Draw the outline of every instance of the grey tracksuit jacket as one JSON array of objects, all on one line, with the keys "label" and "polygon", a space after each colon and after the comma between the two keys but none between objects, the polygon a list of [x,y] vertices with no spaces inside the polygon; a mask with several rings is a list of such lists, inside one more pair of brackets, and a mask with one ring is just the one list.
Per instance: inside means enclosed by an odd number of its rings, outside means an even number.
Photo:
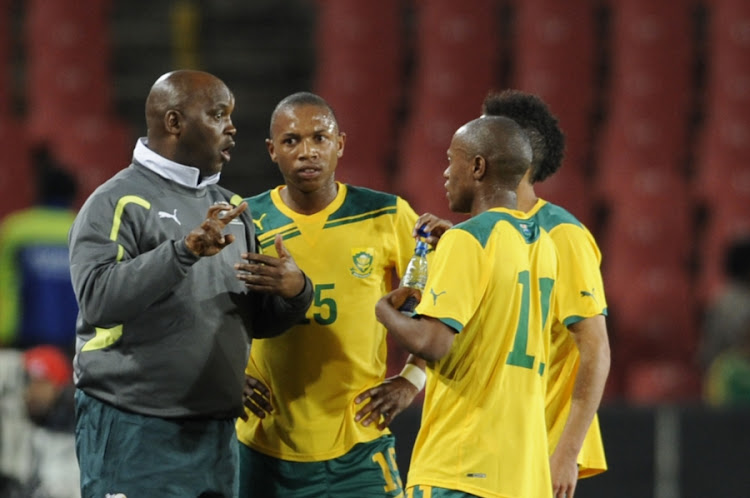
[{"label": "grey tracksuit jacket", "polygon": [[99,187],[85,203],[72,226],[69,237],[72,282],[79,304],[75,366],[76,386],[89,395],[127,411],[166,418],[231,418],[241,413],[244,372],[249,352],[249,337],[274,336],[303,319],[312,298],[312,285],[308,278],[302,294],[290,300],[251,292],[237,278],[233,265],[241,260],[241,252],[257,252],[252,219],[248,209],[223,231],[234,235],[236,240],[215,256],[199,258],[190,253],[183,239],[204,220],[209,207],[218,202],[238,202],[242,199],[216,184],[188,187],[158,173],[159,156],[147,150],[145,156],[158,167],[149,169],[138,162],[145,144],[139,143],[132,164]]}]

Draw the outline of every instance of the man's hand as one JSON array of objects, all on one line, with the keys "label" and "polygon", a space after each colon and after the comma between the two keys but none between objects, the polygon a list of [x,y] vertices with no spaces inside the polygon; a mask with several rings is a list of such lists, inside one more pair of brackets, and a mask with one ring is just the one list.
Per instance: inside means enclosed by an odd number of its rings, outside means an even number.
[{"label": "man's hand", "polygon": [[[246,381],[243,390],[243,400],[244,406],[261,419],[266,417],[266,413],[271,413],[273,408],[270,402],[270,392],[266,385],[259,380],[246,374],[245,379]],[[242,419],[246,421],[248,420],[247,412],[243,412]]]},{"label": "man's hand", "polygon": [[412,403],[419,391],[410,381],[400,376],[395,376],[384,380],[381,384],[362,393],[355,398],[355,403],[360,404],[369,398],[369,402],[364,405],[356,414],[355,421],[360,421],[364,426],[368,426],[372,423],[380,421],[376,427],[380,430],[384,430],[396,416]]},{"label": "man's hand", "polygon": [[222,232],[226,225],[247,209],[247,203],[243,202],[238,206],[234,207],[227,203],[222,203],[211,206],[208,210],[207,217],[200,226],[192,230],[187,236],[185,241],[188,249],[194,254],[201,257],[212,256],[218,253],[225,247],[233,242],[234,236],[230,234],[223,235]]},{"label": "man's hand", "polygon": [[441,236],[449,229],[453,226],[450,221],[440,218],[430,213],[424,213],[418,218],[413,231],[413,236],[418,237],[420,229],[431,234],[425,239],[427,243],[434,247],[436,246]]},{"label": "man's hand", "polygon": [[558,447],[550,458],[550,466],[553,488],[553,498],[573,498],[577,483],[578,477],[577,455],[563,453],[567,453],[558,446]]},{"label": "man's hand", "polygon": [[380,317],[387,307],[393,308],[397,310],[402,306],[409,297],[415,297],[420,303],[422,295],[419,289],[408,287],[398,287],[380,298],[376,305],[376,316],[381,322]]},{"label": "man's hand", "polygon": [[236,277],[243,281],[248,288],[255,291],[280,295],[285,298],[292,298],[298,295],[305,287],[305,278],[302,272],[284,246],[281,235],[276,235],[275,242],[275,247],[278,254],[278,258],[267,255],[252,253],[243,253],[242,258],[248,262],[235,264],[235,269],[241,271]]}]

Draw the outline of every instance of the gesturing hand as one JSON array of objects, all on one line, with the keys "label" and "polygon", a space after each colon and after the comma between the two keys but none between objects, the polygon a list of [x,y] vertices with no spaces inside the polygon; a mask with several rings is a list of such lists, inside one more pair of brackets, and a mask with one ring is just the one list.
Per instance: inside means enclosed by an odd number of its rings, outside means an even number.
[{"label": "gesturing hand", "polygon": [[296,296],[304,289],[305,281],[303,274],[292,257],[284,246],[281,235],[276,235],[275,246],[279,258],[256,253],[243,253],[242,258],[248,262],[235,264],[235,268],[241,272],[236,277],[243,281],[249,289],[260,292],[277,294],[285,298],[291,298]]},{"label": "gesturing hand", "polygon": [[201,257],[208,256],[212,256],[218,253],[225,247],[234,241],[234,236],[230,234],[223,235],[222,232],[226,225],[247,209],[247,202],[242,202],[239,206],[233,207],[227,203],[215,204],[208,209],[207,218],[202,222],[200,226],[192,230],[186,237],[186,244],[188,249],[196,255]]}]

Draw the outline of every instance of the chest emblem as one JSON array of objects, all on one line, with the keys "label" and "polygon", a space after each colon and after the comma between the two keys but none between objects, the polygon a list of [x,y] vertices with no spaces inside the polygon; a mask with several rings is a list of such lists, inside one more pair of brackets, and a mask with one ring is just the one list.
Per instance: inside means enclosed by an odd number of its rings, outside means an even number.
[{"label": "chest emblem", "polygon": [[159,211],[158,214],[159,218],[169,218],[173,220],[179,225],[181,225],[181,223],[177,217],[177,209],[174,209],[173,213],[169,213],[164,211]]},{"label": "chest emblem", "polygon": [[373,270],[374,248],[360,248],[351,248],[353,265],[350,269],[351,274],[355,277],[360,278],[366,278],[370,276]]}]

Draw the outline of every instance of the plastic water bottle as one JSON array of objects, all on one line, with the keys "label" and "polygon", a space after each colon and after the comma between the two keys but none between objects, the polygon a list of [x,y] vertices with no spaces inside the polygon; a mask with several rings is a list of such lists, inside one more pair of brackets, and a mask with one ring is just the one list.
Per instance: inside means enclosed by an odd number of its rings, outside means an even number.
[{"label": "plastic water bottle", "polygon": [[[426,256],[428,249],[427,243],[418,239],[414,253],[409,262],[400,284],[401,287],[410,287],[424,291],[428,273],[428,266]],[[398,310],[406,314],[411,314],[417,306],[418,301],[414,296],[410,296]]]}]

